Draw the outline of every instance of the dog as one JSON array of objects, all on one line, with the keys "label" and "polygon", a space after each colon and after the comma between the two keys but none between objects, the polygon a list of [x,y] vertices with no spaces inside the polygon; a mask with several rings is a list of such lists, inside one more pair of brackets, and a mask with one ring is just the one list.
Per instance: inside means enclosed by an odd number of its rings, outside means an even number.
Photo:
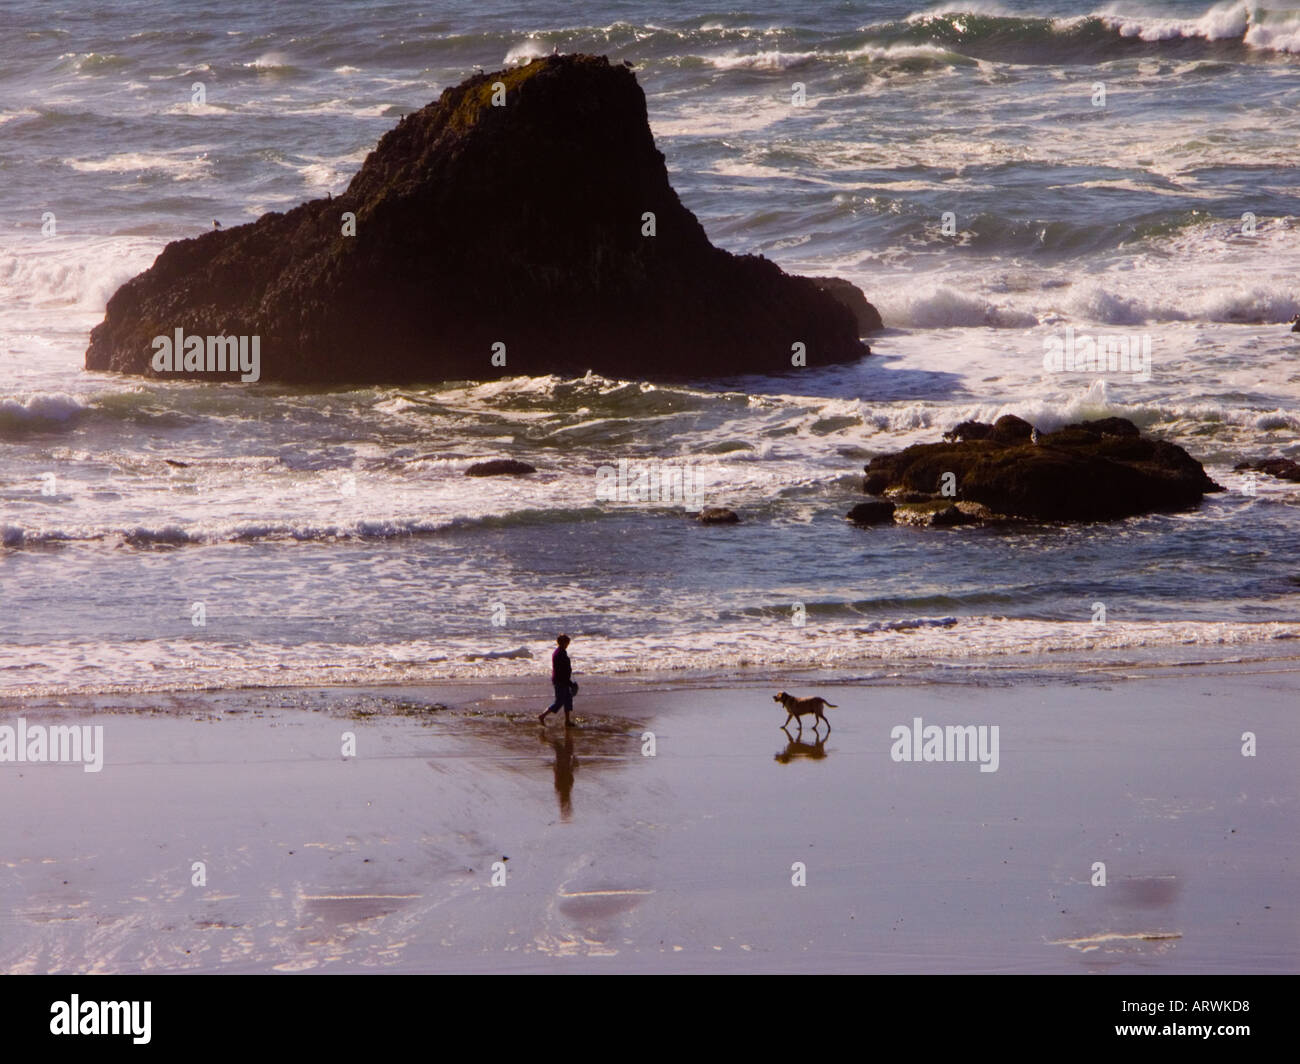
[{"label": "dog", "polygon": [[774,696],[774,701],[783,705],[788,714],[787,719],[780,727],[785,728],[788,724],[790,719],[797,719],[800,731],[802,727],[802,716],[809,713],[814,714],[816,718],[814,729],[821,722],[826,722],[829,733],[830,726],[829,722],[824,716],[823,708],[839,708],[820,697],[812,697],[798,698],[783,691]]}]

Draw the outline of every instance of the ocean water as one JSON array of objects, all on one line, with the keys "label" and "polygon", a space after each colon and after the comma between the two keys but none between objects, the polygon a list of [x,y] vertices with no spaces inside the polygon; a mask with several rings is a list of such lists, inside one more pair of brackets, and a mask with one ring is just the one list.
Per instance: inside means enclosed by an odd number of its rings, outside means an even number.
[{"label": "ocean water", "polygon": [[[1300,338],[1284,324],[1300,310],[1300,10],[1249,3],[1048,0],[940,5],[752,1],[673,15],[668,5],[439,2],[32,5],[0,1],[0,694],[398,681],[544,673],[555,632],[570,631],[576,671],[830,667],[866,675],[1048,663],[1290,654],[1300,633],[1300,487],[1232,471],[1246,457],[1300,454]],[[594,52],[634,63],[674,186],[719,246],[767,255],[790,271],[842,275],[861,285],[888,325],[860,365],[669,386],[589,375],[343,391],[155,382],[84,372],[86,339],[116,287],[149,264],[168,241],[342,190],[383,131],[480,66],[489,70],[557,50]],[[1187,448],[1226,489],[1195,511],[1093,526],[933,531],[848,526],[865,461],[975,418],[1015,413],[1045,427],[1116,414]],[[598,468],[680,466],[707,503],[739,510],[740,526],[700,527],[679,506],[598,498]],[[1075,333],[1150,337],[1151,374],[1046,371],[1044,342]],[[539,467],[530,479],[465,478],[471,461],[510,455]]]}]

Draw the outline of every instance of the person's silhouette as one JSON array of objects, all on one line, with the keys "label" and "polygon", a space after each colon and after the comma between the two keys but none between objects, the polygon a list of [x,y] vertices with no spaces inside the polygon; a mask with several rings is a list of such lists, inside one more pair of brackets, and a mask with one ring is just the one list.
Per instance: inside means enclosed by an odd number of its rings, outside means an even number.
[{"label": "person's silhouette", "polygon": [[573,705],[574,686],[572,682],[571,664],[566,649],[570,641],[568,634],[559,634],[556,639],[557,647],[552,656],[552,674],[551,679],[555,693],[555,702],[539,715],[539,721],[544,725],[549,714],[564,708],[566,728],[572,726],[571,716]]}]

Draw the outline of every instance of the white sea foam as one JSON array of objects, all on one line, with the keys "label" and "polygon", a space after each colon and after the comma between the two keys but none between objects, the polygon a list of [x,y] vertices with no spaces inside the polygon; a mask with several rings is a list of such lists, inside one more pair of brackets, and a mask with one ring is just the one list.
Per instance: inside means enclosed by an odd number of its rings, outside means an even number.
[{"label": "white sea foam", "polygon": [[815,51],[784,52],[777,50],[771,50],[745,54],[734,53],[705,57],[709,64],[721,70],[749,69],[758,70],[791,70],[821,59],[834,58]]},{"label": "white sea foam", "polygon": [[79,418],[87,412],[87,405],[74,396],[63,394],[42,394],[21,399],[4,397],[0,399],[0,432],[7,426],[28,427],[66,424]]},{"label": "white sea foam", "polygon": [[1229,0],[1214,5],[1195,18],[1177,18],[1155,13],[1125,14],[1126,3],[1120,2],[1104,7],[1098,14],[1123,36],[1151,42],[1187,38],[1199,38],[1210,41],[1240,39],[1247,46],[1267,51],[1300,52],[1300,11],[1270,11],[1260,4],[1246,0]]},{"label": "white sea foam", "polygon": [[0,313],[12,313],[49,306],[72,306],[89,311],[101,311],[118,287],[148,265],[160,247],[159,242],[139,239],[81,238],[57,235],[49,238],[36,237],[29,243],[0,246],[0,277],[5,283],[8,305]]},{"label": "white sea foam", "polygon": [[[1079,623],[1014,620],[986,616],[900,619],[892,622],[830,623],[815,625],[816,638],[794,640],[770,627],[734,626],[623,638],[587,636],[582,645],[582,674],[611,676],[642,672],[650,661],[658,672],[701,671],[736,677],[746,670],[781,675],[795,669],[886,667],[892,671],[947,665],[961,667],[1052,667],[1054,659],[1086,658],[1090,663],[1141,663],[1150,652],[1236,652],[1238,657],[1273,653],[1300,637],[1300,625],[1279,622]],[[445,637],[433,642],[424,639],[360,644],[305,642],[296,645],[181,638],[94,642],[49,642],[35,664],[26,648],[0,645],[0,668],[9,694],[30,697],[80,693],[393,683],[412,684],[536,676],[543,645],[495,646],[481,638]]]},{"label": "white sea foam", "polygon": [[297,68],[283,52],[274,50],[264,53],[258,57],[244,64],[247,68],[265,72],[278,71],[289,71]]},{"label": "white sea foam", "polygon": [[1038,318],[1029,310],[1018,309],[1006,303],[962,291],[942,283],[914,283],[901,290],[895,290],[878,295],[873,292],[873,298],[884,319],[893,326],[909,328],[939,328],[983,326],[1001,328],[1025,328],[1038,324]]},{"label": "white sea foam", "polygon": [[511,46],[504,56],[503,63],[507,66],[527,63],[533,59],[548,56],[553,50],[553,46],[548,46],[546,42],[534,37],[530,37]]},{"label": "white sea foam", "polygon": [[814,63],[833,63],[858,60],[893,61],[912,59],[931,59],[952,63],[965,64],[973,62],[939,46],[928,44],[900,44],[868,44],[852,49],[823,51],[818,49],[786,51],[777,48],[745,52],[735,50],[701,57],[708,65],[720,70],[744,70],[777,71],[796,70]]},{"label": "white sea foam", "polygon": [[[1300,12],[1292,10],[1271,10],[1255,0],[1229,0],[1213,4],[1194,17],[1174,16],[1165,9],[1141,11],[1141,0],[1115,0],[1092,13],[1055,17],[1050,20],[1058,31],[1071,31],[1088,19],[1098,18],[1121,36],[1151,42],[1193,39],[1212,41],[1239,40],[1248,47],[1267,51],[1300,52]],[[908,16],[907,22],[920,23],[942,16],[953,19],[955,25],[960,25],[961,16],[971,14],[996,18],[1019,19],[1038,17],[1032,13],[1010,9],[1004,5],[986,0],[963,0],[959,3],[944,2]]]},{"label": "white sea foam", "polygon": [[208,176],[211,168],[206,149],[196,146],[188,148],[178,148],[166,153],[150,152],[123,152],[96,159],[65,159],[63,164],[75,171],[91,173],[114,173],[159,172],[181,182],[195,180]]}]

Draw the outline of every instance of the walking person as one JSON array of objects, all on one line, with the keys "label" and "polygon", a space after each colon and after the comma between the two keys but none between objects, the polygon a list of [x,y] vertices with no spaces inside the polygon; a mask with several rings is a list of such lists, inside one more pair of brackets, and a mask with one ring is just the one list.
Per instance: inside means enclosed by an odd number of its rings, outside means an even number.
[{"label": "walking person", "polygon": [[571,663],[566,649],[570,642],[568,634],[559,634],[556,639],[557,647],[552,656],[552,674],[551,679],[555,693],[555,702],[539,715],[539,721],[544,725],[549,714],[564,708],[566,727],[572,727],[571,714],[573,707],[572,701],[576,686],[572,681]]}]

